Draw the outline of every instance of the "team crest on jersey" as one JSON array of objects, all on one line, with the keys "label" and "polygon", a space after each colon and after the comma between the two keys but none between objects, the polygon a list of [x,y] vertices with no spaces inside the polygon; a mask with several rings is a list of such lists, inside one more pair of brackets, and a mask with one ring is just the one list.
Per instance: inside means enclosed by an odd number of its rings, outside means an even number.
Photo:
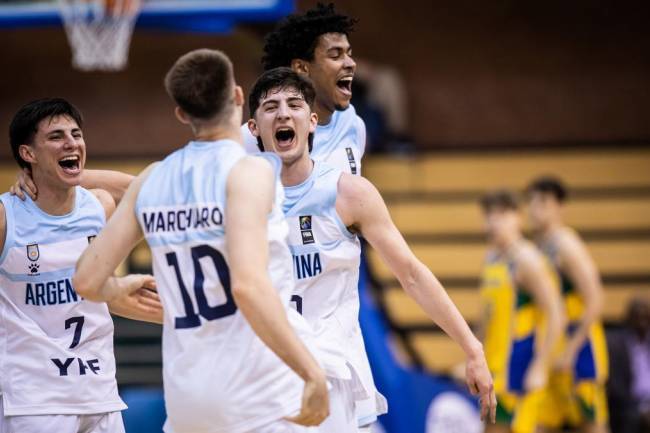
[{"label": "team crest on jersey", "polygon": [[307,216],[299,216],[299,223],[301,231],[302,243],[305,244],[311,244],[315,242],[312,230],[312,225],[311,216],[309,215]]},{"label": "team crest on jersey", "polygon": [[88,243],[90,244],[96,237],[96,235],[91,235],[87,237]]},{"label": "team crest on jersey", "polygon": [[40,254],[37,242],[33,244],[30,244],[26,246],[27,254],[28,259],[33,262],[35,262],[39,259],[40,255]]}]

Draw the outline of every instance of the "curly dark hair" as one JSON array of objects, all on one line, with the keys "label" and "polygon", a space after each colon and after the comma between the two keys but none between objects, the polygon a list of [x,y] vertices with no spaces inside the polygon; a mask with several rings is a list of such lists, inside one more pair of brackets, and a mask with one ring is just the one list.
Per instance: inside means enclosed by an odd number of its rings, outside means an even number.
[{"label": "curly dark hair", "polygon": [[337,13],[332,3],[325,5],[319,2],[316,7],[300,15],[290,15],[280,22],[276,29],[268,34],[265,39],[264,54],[262,58],[262,63],[265,70],[283,66],[290,67],[292,59],[300,59],[312,61],[314,57],[314,51],[320,35],[328,33],[340,33],[349,36],[358,20]]}]

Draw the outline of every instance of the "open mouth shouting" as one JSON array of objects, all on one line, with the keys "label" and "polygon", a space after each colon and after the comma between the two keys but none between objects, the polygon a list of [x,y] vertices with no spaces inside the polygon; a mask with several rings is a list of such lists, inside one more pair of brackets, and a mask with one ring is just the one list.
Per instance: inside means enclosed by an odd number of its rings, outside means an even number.
[{"label": "open mouth shouting", "polygon": [[353,76],[347,76],[340,78],[336,83],[338,90],[346,96],[351,98],[352,92],[352,86]]},{"label": "open mouth shouting", "polygon": [[295,136],[295,132],[292,128],[288,127],[281,127],[276,130],[275,137],[277,143],[278,149],[282,150],[291,147],[294,141]]},{"label": "open mouth shouting", "polygon": [[62,158],[58,161],[59,166],[60,166],[65,174],[72,176],[76,176],[81,172],[80,161],[80,157],[77,155],[70,155]]}]

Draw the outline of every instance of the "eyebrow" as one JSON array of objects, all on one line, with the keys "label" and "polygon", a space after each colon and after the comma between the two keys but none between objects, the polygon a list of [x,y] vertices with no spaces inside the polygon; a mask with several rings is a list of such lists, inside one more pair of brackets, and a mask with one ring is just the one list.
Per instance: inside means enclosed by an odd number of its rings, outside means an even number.
[{"label": "eyebrow", "polygon": [[351,51],[352,49],[351,45],[336,45],[327,49],[327,52],[334,51]]},{"label": "eyebrow", "polygon": [[[287,101],[290,102],[301,101],[305,101],[304,97],[302,95],[298,96],[292,96],[287,98]],[[271,104],[273,103],[277,103],[280,101],[277,99],[265,99],[267,100],[263,101],[261,105]]]},{"label": "eyebrow", "polygon": [[[65,133],[65,130],[63,129],[56,129],[46,133],[46,135],[58,134]],[[77,127],[71,129],[71,133],[80,132],[82,131],[81,128]]]}]

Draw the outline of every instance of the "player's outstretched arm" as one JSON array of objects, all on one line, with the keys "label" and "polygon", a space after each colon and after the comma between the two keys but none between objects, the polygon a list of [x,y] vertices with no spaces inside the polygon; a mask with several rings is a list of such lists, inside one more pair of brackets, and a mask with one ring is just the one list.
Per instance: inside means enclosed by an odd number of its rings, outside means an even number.
[{"label": "player's outstretched arm", "polygon": [[484,419],[495,420],[496,403],[491,376],[489,372],[481,344],[475,337],[464,319],[440,283],[428,268],[415,256],[394,224],[383,200],[376,188],[366,178],[343,174],[339,180],[336,208],[345,225],[358,232],[369,242],[387,264],[405,290],[421,307],[434,322],[462,347],[467,357],[467,381],[471,392],[481,396],[481,414]]},{"label": "player's outstretched arm", "polygon": [[0,200],[0,255],[4,249],[7,228],[6,225],[6,213],[4,204]]},{"label": "player's outstretched arm", "polygon": [[[107,191],[113,198],[116,203],[120,202],[130,184],[135,176],[117,171],[107,170],[96,170],[84,169],[81,178],[81,186],[87,189],[101,189]],[[13,194],[24,200],[27,193],[34,201],[37,198],[38,190],[32,178],[30,169],[25,168],[18,173],[15,184],[11,186],[10,191]]]},{"label": "player's outstretched arm", "polygon": [[264,343],[294,371],[305,381],[301,414],[290,420],[303,425],[318,425],[329,415],[328,394],[324,372],[291,327],[288,321],[285,310],[276,291],[273,287],[268,272],[268,256],[269,252],[267,226],[268,217],[273,205],[275,182],[272,169],[268,162],[260,158],[245,157],[231,170],[227,184],[226,220],[228,224],[226,233],[227,255],[229,259],[232,293],[238,307],[252,328]]},{"label": "player's outstretched arm", "polygon": [[142,172],[130,186],[121,202],[106,225],[83,253],[77,262],[76,270],[73,280],[73,285],[78,294],[89,300],[111,302],[123,296],[127,296],[140,288],[152,285],[152,277],[144,275],[133,275],[120,278],[112,277],[113,273],[120,263],[125,259],[136,244],[141,240],[143,236],[135,215],[135,203],[142,183],[153,165]]},{"label": "player's outstretched arm", "polygon": [[584,310],[578,326],[568,340],[564,354],[561,358],[559,368],[566,370],[572,368],[579,351],[589,336],[591,326],[601,318],[604,296],[602,285],[598,271],[584,243],[573,233],[566,231],[560,238],[558,242],[558,253],[561,268],[574,283],[584,305]]},{"label": "player's outstretched arm", "polygon": [[523,386],[530,391],[543,388],[546,384],[554,348],[564,328],[565,321],[560,298],[559,291],[554,287],[553,282],[547,271],[541,254],[531,247],[526,246],[521,248],[517,263],[517,269],[515,277],[517,283],[531,294],[536,305],[544,316],[546,329],[543,343],[536,348],[535,355],[527,371]]}]

